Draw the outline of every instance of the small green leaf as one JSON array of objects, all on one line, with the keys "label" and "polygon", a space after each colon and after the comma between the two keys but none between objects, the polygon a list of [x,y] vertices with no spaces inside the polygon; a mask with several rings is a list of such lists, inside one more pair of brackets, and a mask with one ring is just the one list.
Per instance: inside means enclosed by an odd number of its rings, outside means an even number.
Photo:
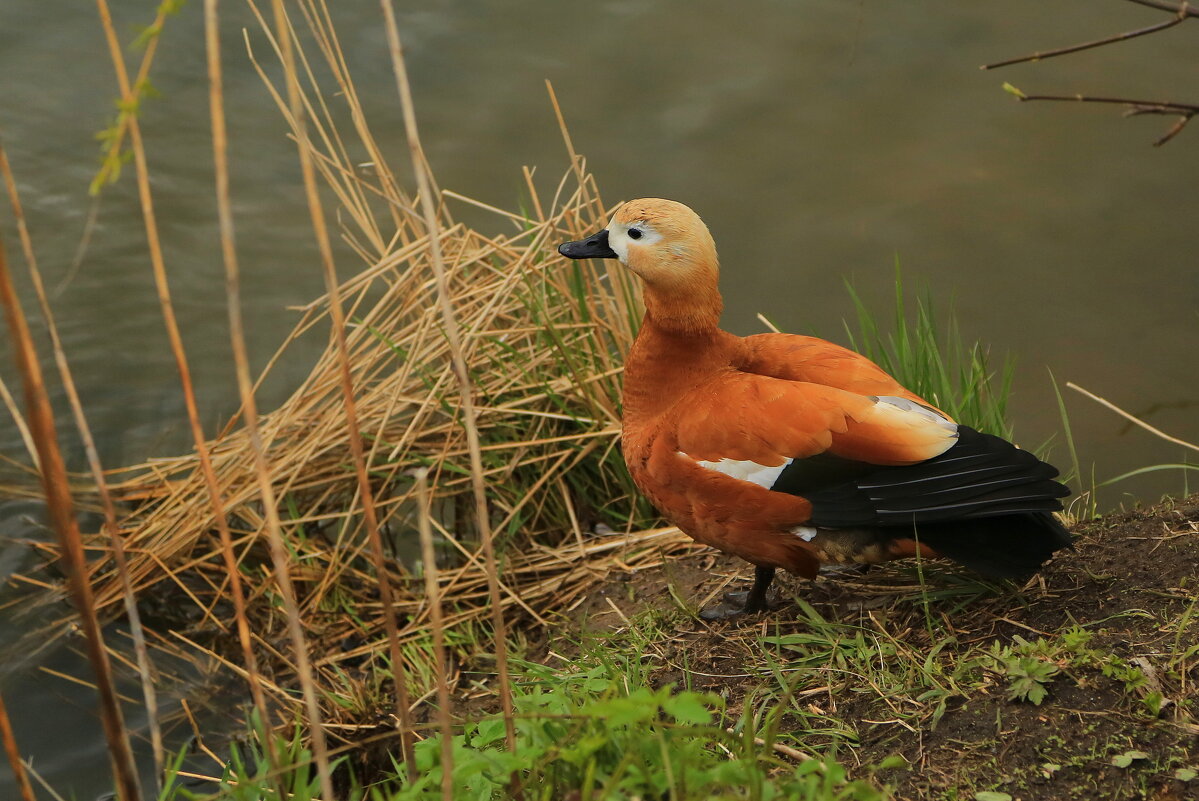
[{"label": "small green leaf", "polygon": [[1174,778],[1179,781],[1188,782],[1196,778],[1199,774],[1196,770],[1185,768],[1180,768],[1174,772]]},{"label": "small green leaf", "polygon": [[974,801],[1012,801],[1012,796],[1007,793],[995,791],[982,791],[974,794]]},{"label": "small green leaf", "polygon": [[707,724],[711,722],[711,712],[704,703],[702,696],[696,693],[685,692],[667,699],[662,703],[663,709],[678,722],[684,724]]},{"label": "small green leaf", "polygon": [[504,720],[501,718],[490,718],[482,720],[478,725],[476,737],[472,743],[475,747],[492,745],[499,742],[505,737],[506,731]]},{"label": "small green leaf", "polygon": [[877,770],[904,769],[910,767],[910,763],[901,755],[891,755],[886,758],[877,766]]},{"label": "small green leaf", "polygon": [[1148,759],[1149,755],[1141,751],[1131,750],[1118,755],[1114,756],[1111,761],[1114,766],[1122,768],[1127,768],[1136,760],[1141,760]]},{"label": "small green leaf", "polygon": [[1027,95],[1010,83],[1006,82],[1003,85],[1003,90],[1017,97],[1022,100],[1027,99]]}]

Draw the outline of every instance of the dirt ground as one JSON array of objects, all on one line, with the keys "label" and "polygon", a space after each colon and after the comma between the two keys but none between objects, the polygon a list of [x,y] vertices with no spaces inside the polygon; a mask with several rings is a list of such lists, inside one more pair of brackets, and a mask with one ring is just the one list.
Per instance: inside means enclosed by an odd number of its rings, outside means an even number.
[{"label": "dirt ground", "polygon": [[635,628],[654,682],[710,691],[723,697],[732,711],[773,699],[788,711],[777,720],[778,742],[802,751],[834,754],[853,771],[864,771],[891,755],[900,754],[910,766],[876,774],[901,799],[1053,800],[1058,799],[1199,799],[1199,533],[1199,495],[1143,511],[1115,514],[1076,528],[1075,550],[1061,553],[1025,587],[991,585],[939,563],[875,568],[867,572],[822,576],[813,582],[783,578],[779,609],[728,623],[705,623],[692,613],[727,589],[746,589],[752,572],[745,563],[713,553],[684,558],[653,570],[614,575],[573,612],[573,630],[542,645],[542,659],[568,658],[582,632],[617,642]]}]

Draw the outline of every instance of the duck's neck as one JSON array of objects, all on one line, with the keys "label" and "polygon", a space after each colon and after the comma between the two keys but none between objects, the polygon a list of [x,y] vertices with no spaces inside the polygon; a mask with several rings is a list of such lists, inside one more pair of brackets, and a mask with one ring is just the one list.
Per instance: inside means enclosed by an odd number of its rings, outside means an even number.
[{"label": "duck's neck", "polygon": [[694,317],[685,318],[671,317],[664,321],[656,315],[647,298],[647,313],[625,364],[623,404],[623,421],[626,432],[648,423],[675,403],[677,399],[720,371],[727,369],[734,359],[741,339],[718,328],[718,311],[710,324],[700,325]]},{"label": "duck's neck", "polygon": [[647,285],[645,289],[646,323],[652,323],[661,331],[684,335],[704,336],[719,329],[719,322],[723,307],[722,298],[714,282],[710,284],[703,283],[698,286],[667,288]]}]

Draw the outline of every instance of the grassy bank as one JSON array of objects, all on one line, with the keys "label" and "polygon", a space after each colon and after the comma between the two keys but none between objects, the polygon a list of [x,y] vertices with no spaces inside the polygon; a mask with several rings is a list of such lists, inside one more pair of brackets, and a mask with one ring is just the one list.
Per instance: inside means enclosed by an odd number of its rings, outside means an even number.
[{"label": "grassy bank", "polygon": [[[503,718],[483,667],[458,697],[452,739],[452,798],[507,798],[514,774],[529,798],[947,799],[1060,799],[1103,798],[1186,799],[1199,781],[1198,721],[1193,689],[1199,674],[1199,613],[1193,566],[1199,558],[1199,497],[1143,511],[1109,516],[1079,527],[1076,550],[1058,557],[1042,576],[1022,587],[989,585],[944,565],[894,566],[788,584],[786,606],[763,619],[711,625],[696,618],[695,610],[712,596],[746,580],[742,564],[724,557],[697,553],[649,570],[617,571],[551,628],[529,629],[514,665],[519,738],[515,753],[503,747]],[[375,763],[370,790],[347,780],[347,798],[442,798],[440,736],[431,732],[417,747],[418,777],[407,781],[400,766]],[[215,797],[258,798],[268,766],[262,758],[238,760]],[[292,789],[302,798],[314,782],[305,755],[293,742]],[[431,709],[427,731],[437,726]]]}]

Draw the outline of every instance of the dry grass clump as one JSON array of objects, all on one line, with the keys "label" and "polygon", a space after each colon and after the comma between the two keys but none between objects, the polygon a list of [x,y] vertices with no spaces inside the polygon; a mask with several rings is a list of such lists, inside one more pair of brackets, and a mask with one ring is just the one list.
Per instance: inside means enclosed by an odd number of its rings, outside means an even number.
[{"label": "dry grass clump", "polygon": [[[625,568],[659,563],[663,553],[694,547],[674,529],[644,530],[657,520],[633,489],[618,452],[620,366],[640,313],[635,287],[624,272],[558,258],[556,244],[594,231],[608,216],[592,179],[571,149],[571,168],[547,197],[526,169],[527,209],[513,214],[437,188],[437,237],[475,399],[491,528],[496,534],[502,607],[539,622],[579,600],[612,563]],[[429,608],[420,576],[418,521],[426,513],[437,537],[445,628],[451,643],[486,637],[487,577],[471,499],[472,480],[458,387],[433,277],[433,242],[416,200],[404,191],[372,135],[323,2],[301,2],[302,32],[285,15],[261,30],[298,97],[288,101],[284,82],[259,69],[300,147],[324,181],[322,198],[335,200],[341,239],[362,259],[363,269],[339,286],[357,424],[362,436],[375,511],[385,540],[407,675],[417,699],[432,687]],[[258,427],[307,645],[327,712],[343,721],[368,708],[381,689],[348,683],[343,668],[370,660],[391,675],[377,568],[370,552],[364,505],[351,456],[337,340],[333,336],[308,377],[278,409],[258,416]],[[139,599],[169,599],[167,627],[232,635],[237,620],[217,524],[222,512],[228,522],[256,649],[270,667],[264,685],[278,703],[291,707],[295,654],[287,654],[288,614],[268,550],[268,523],[251,437],[235,417],[205,447],[218,493],[215,499],[199,453],[150,460],[109,475],[131,586]],[[89,543],[96,610],[109,617],[119,616],[125,592],[107,540],[95,535]],[[298,335],[331,322],[329,295],[311,302],[272,365]],[[456,204],[493,215],[500,233],[488,233],[454,219]],[[243,673],[230,637],[216,637],[211,649]],[[429,471],[430,502],[422,508],[412,474],[418,467]]]},{"label": "dry grass clump", "polygon": [[[649,521],[634,498],[617,453],[619,357],[630,338],[630,292],[619,273],[600,274],[590,265],[567,264],[550,255],[558,241],[592,230],[600,218],[577,192],[546,215],[536,211],[514,234],[489,236],[446,218],[442,239],[455,306],[465,326],[465,347],[475,385],[492,522],[501,540],[510,591],[504,601],[537,615],[535,602],[563,582],[539,580],[533,587],[522,576],[557,574],[586,553],[609,552],[620,537],[596,542],[585,529],[590,522],[622,523],[630,530]],[[353,313],[348,336],[356,398],[381,524],[396,554],[415,553],[416,511],[411,470],[427,467],[434,489],[434,524],[461,570],[447,578],[455,600],[466,605],[476,600],[473,522],[468,511],[470,478],[458,401],[428,265],[429,239],[420,237],[383,254],[341,288]],[[331,345],[296,392],[278,409],[261,417],[271,480],[282,503],[283,531],[294,552],[295,578],[309,587],[303,608],[310,626],[332,591],[371,584],[364,571],[362,515],[349,456],[335,354]],[[166,579],[187,590],[205,609],[222,592],[211,502],[193,455],[185,455],[132,467],[112,491],[130,510],[122,519],[133,578],[140,593]],[[232,425],[210,443],[213,463],[240,549],[253,552],[265,525],[247,436]],[[96,574],[100,608],[118,602],[121,593],[105,571]],[[323,323],[324,297],[309,306],[295,334]],[[243,559],[246,581],[261,584],[259,565]]]}]

